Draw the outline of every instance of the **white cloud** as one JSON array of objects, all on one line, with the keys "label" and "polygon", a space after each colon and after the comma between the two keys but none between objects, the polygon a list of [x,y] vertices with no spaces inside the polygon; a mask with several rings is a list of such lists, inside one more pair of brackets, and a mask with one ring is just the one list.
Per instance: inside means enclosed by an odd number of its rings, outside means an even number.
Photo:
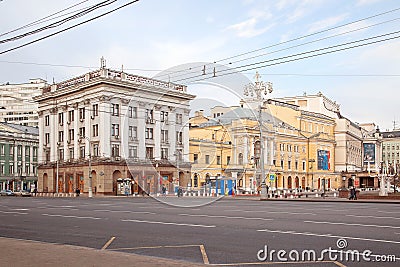
[{"label": "white cloud", "polygon": [[308,33],[313,33],[318,32],[322,30],[330,28],[336,25],[344,20],[347,16],[347,14],[340,14],[342,15],[332,16],[334,17],[329,17],[325,19],[312,23],[309,27]]},{"label": "white cloud", "polygon": [[[236,24],[227,27],[227,29],[235,31],[237,36],[245,38],[249,38],[257,36],[262,34],[270,29],[275,25],[272,23],[268,23],[268,21],[272,16],[272,14],[268,12],[257,10],[252,10],[248,13],[250,14],[250,18],[246,20]],[[268,24],[265,26],[263,25]]]},{"label": "white cloud", "polygon": [[369,5],[379,2],[382,2],[382,0],[358,0],[357,3],[358,6],[362,6]]}]

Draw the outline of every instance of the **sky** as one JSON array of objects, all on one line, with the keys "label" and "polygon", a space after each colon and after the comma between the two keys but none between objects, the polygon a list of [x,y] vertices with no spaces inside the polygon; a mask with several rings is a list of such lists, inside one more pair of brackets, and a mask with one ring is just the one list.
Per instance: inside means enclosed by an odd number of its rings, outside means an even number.
[{"label": "sky", "polygon": [[[273,83],[273,91],[268,97],[298,96],[320,92],[340,105],[341,114],[355,122],[374,122],[382,130],[393,129],[394,121],[400,127],[400,97],[398,92],[400,77],[400,33],[400,4],[398,0],[195,0],[141,0],[87,23],[83,22],[132,1],[119,0],[59,26],[15,40],[8,39],[37,29],[65,18],[81,9],[95,5],[105,0],[1,0],[0,8],[0,85],[8,82],[12,84],[27,82],[30,78],[42,78],[50,82],[60,82],[99,68],[101,56],[106,59],[107,67],[135,74],[186,84],[189,92],[197,95],[197,104],[192,107],[197,109],[203,105],[238,105],[245,84],[252,82],[256,71],[260,73],[263,81]],[[82,25],[14,50],[6,51],[79,23]],[[14,30],[48,16],[57,13],[38,24],[15,31]]]}]

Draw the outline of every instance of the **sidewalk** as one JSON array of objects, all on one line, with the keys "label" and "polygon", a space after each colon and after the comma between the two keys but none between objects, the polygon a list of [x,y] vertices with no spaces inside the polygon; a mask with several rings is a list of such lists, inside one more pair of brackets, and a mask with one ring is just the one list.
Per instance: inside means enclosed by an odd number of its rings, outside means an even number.
[{"label": "sidewalk", "polygon": [[138,255],[136,254],[94,249],[90,248],[68,245],[45,243],[41,242],[0,237],[0,266],[88,266],[98,266],[102,267],[115,266],[122,266],[165,267],[204,266],[206,265],[175,260]]}]

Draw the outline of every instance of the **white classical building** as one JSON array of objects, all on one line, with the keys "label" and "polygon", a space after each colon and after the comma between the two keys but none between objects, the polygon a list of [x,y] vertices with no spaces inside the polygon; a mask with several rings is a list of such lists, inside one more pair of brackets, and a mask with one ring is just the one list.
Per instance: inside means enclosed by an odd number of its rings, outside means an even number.
[{"label": "white classical building", "polygon": [[90,183],[93,193],[113,195],[143,191],[147,193],[158,192],[162,184],[170,190],[190,177],[188,124],[189,112],[189,101],[195,97],[187,93],[185,86],[161,81],[108,69],[103,61],[100,69],[60,83],[51,85],[43,90],[43,94],[35,98],[39,105],[39,150],[38,191],[47,192],[72,193],[77,187],[83,192],[89,192]]},{"label": "white classical building", "polygon": [[48,85],[46,81],[42,79],[30,79],[28,83],[17,84],[13,84],[7,83],[0,86],[0,121],[23,125],[28,126],[38,126],[38,122],[39,120],[37,111],[38,109],[38,104],[33,101],[33,97],[40,95],[42,93],[42,89]]}]

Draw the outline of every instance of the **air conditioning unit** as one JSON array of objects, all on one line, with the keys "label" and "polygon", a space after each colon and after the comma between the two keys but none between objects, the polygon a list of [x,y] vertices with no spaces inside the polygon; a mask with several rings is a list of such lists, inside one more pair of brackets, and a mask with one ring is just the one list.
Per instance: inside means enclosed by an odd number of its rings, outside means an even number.
[{"label": "air conditioning unit", "polygon": [[80,122],[83,122],[85,120],[82,118],[81,117]]},{"label": "air conditioning unit", "polygon": [[67,123],[69,126],[71,122],[69,121],[67,121]]},{"label": "air conditioning unit", "polygon": [[93,121],[95,118],[95,116],[92,115],[91,118]]},{"label": "air conditioning unit", "polygon": [[71,142],[71,140],[67,140],[67,144],[70,144]]},{"label": "air conditioning unit", "polygon": [[119,139],[119,136],[117,135],[115,135],[115,139]]},{"label": "air conditioning unit", "polygon": [[115,159],[114,157],[115,161],[120,161],[120,157],[115,157]]},{"label": "air conditioning unit", "polygon": [[63,126],[63,122],[60,122],[59,125],[62,126]]}]

